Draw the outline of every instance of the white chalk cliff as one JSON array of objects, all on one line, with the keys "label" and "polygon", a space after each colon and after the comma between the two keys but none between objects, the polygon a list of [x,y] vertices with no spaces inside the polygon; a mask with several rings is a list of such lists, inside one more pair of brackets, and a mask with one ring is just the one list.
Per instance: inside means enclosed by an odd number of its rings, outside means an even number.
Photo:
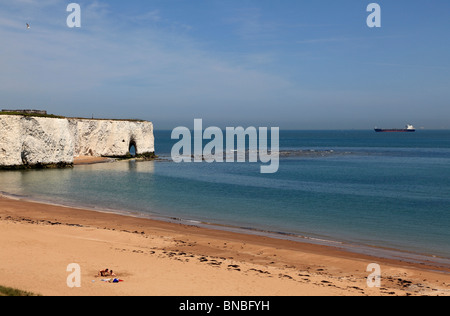
[{"label": "white chalk cliff", "polygon": [[129,154],[130,146],[135,145],[137,156],[155,153],[154,145],[153,124],[146,121],[78,119],[70,118],[54,118],[8,115],[0,115],[0,167],[21,167],[54,165],[58,166],[71,165],[75,157],[82,156],[122,157]]}]

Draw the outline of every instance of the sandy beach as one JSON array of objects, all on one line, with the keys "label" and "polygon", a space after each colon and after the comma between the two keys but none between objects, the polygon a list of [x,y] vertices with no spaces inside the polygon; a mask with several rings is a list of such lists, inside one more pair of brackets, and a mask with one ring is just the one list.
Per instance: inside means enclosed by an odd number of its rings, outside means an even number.
[{"label": "sandy beach", "polygon": [[[110,296],[114,295],[163,296],[308,296],[312,295],[329,296],[389,295],[450,295],[450,271],[433,272],[434,267],[376,258],[343,251],[336,248],[242,234],[133,217],[31,202],[0,197],[0,275],[1,285],[17,288],[46,296]],[[382,272],[381,287],[368,288],[366,267],[371,263],[379,264]],[[77,263],[81,269],[81,287],[70,288],[67,284],[67,265]],[[115,283],[104,282],[97,272],[105,268],[112,269],[123,282]]]},{"label": "sandy beach", "polygon": [[83,165],[100,163],[104,163],[114,160],[109,158],[103,157],[84,156],[79,156],[74,158],[74,165]]}]

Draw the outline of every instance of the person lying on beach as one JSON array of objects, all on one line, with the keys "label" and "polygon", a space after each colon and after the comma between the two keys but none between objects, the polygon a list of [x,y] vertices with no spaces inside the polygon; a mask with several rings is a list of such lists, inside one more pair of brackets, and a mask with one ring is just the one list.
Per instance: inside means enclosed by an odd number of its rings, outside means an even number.
[{"label": "person lying on beach", "polygon": [[116,283],[123,282],[125,281],[120,279],[114,278],[110,278],[108,279],[101,279],[101,281],[111,283]]},{"label": "person lying on beach", "polygon": [[110,279],[109,283],[117,283],[122,282],[124,281],[116,278],[112,279]]},{"label": "person lying on beach", "polygon": [[99,275],[102,276],[108,276],[110,275],[109,270],[110,269],[106,269],[99,271]]}]

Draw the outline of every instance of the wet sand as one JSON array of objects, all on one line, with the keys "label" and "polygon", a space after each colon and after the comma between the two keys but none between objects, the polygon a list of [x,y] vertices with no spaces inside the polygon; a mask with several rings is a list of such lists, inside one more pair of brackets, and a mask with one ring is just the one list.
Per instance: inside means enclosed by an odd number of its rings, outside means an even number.
[{"label": "wet sand", "polygon": [[109,158],[103,157],[85,156],[74,157],[74,165],[81,165],[92,164],[103,163],[112,161],[114,160]]},{"label": "wet sand", "polygon": [[[0,285],[13,287],[43,295],[74,296],[98,295],[103,296],[121,295],[158,296],[322,296],[437,295],[450,296],[450,270],[436,272],[433,264],[416,264],[361,255],[332,247],[219,230],[128,216],[51,205],[0,197]],[[67,265],[77,263],[81,269],[81,288],[71,288],[67,286]],[[378,263],[381,269],[381,286],[372,288],[367,286],[367,266],[371,263]],[[112,269],[123,282],[115,283],[103,282],[97,271],[106,268]]]}]

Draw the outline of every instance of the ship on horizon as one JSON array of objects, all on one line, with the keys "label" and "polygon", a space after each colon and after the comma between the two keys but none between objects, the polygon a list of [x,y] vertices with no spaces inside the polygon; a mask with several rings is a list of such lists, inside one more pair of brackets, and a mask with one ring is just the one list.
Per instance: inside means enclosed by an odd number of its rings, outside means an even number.
[{"label": "ship on horizon", "polygon": [[375,132],[415,132],[416,130],[414,126],[410,124],[409,124],[403,129],[385,129],[375,128]]}]

